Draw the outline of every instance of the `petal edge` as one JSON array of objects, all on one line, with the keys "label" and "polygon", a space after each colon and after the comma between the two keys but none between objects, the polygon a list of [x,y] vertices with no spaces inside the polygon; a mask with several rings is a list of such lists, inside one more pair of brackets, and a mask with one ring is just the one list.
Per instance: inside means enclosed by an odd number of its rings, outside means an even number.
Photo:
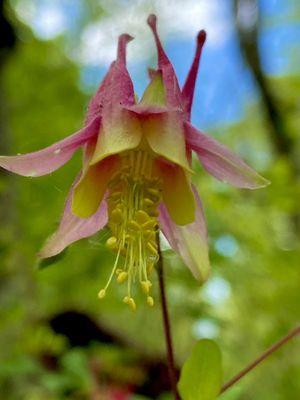
[{"label": "petal edge", "polygon": [[22,155],[12,156],[0,156],[0,166],[5,169],[23,176],[32,177],[36,177],[48,174],[59,168],[69,160],[77,149],[93,137],[97,135],[99,131],[101,119],[100,117],[96,117],[86,126],[72,135],[41,150]]},{"label": "petal edge", "polygon": [[214,139],[204,134],[186,121],[184,124],[186,132],[186,136],[187,146],[197,154],[200,161],[206,171],[219,180],[233,185],[240,188],[255,189],[267,186],[270,182],[259,174],[235,154],[225,146]]},{"label": "petal edge", "polygon": [[93,235],[96,233],[106,225],[108,220],[106,199],[104,199],[100,205],[96,213],[89,218],[83,219],[74,215],[71,210],[71,206],[74,188],[80,177],[80,174],[73,184],[66,201],[62,218],[59,226],[56,232],[50,236],[41,250],[37,255],[41,258],[47,258],[52,257],[60,253],[68,246],[74,242]]},{"label": "petal edge", "polygon": [[196,202],[196,217],[195,222],[187,225],[181,226],[175,224],[170,217],[166,208],[163,204],[160,207],[159,223],[162,231],[173,250],[179,254],[192,273],[195,278],[201,283],[205,282],[208,279],[210,271],[209,255],[208,251],[207,234],[206,224],[203,210],[200,198],[195,188],[193,186],[193,190]]}]

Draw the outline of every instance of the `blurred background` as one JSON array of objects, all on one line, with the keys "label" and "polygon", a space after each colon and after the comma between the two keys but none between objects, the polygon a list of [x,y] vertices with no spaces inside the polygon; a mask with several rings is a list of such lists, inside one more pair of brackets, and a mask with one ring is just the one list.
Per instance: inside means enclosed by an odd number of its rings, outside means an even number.
[{"label": "blurred background", "polygon": [[[40,149],[78,130],[82,125],[88,101],[115,56],[117,35],[126,31],[136,37],[128,49],[129,69],[139,96],[147,83],[147,68],[156,64],[154,43],[145,21],[150,11],[159,16],[159,31],[182,84],[192,60],[197,30],[205,28],[209,34],[203,54],[193,112],[193,123],[230,147],[273,183],[268,188],[252,192],[234,189],[209,177],[196,162],[195,182],[202,196],[208,223],[212,269],[211,279],[201,289],[180,259],[166,247],[164,252],[168,294],[178,368],[182,364],[195,341],[203,337],[215,339],[222,348],[226,380],[297,323],[299,319],[300,202],[300,3],[296,0],[35,0],[0,0],[0,154],[16,154]],[[67,191],[79,168],[81,155],[77,154],[66,166],[49,176],[34,179],[18,177],[0,170],[0,399],[15,400],[105,399],[110,400],[171,399],[165,362],[165,350],[157,292],[157,306],[150,310],[140,302],[137,313],[133,314],[122,303],[122,289],[114,284],[105,300],[100,302],[96,296],[109,274],[113,256],[104,247],[105,232],[72,245],[60,260],[46,268],[38,269],[36,254],[47,237],[57,226]],[[300,398],[299,340],[295,340],[276,353],[235,387],[221,397],[225,400],[295,400]]]}]

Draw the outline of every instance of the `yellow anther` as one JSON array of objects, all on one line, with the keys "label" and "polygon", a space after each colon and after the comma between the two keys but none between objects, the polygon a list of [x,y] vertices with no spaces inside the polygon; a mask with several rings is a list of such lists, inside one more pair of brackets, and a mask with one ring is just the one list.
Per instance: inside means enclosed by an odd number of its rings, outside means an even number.
[{"label": "yellow anther", "polygon": [[146,281],[141,281],[141,286],[145,294],[149,294],[150,290],[151,286],[152,288],[152,283],[148,280]]},{"label": "yellow anther", "polygon": [[123,217],[122,212],[120,208],[118,208],[114,209],[111,213],[111,220],[116,223],[121,223],[123,219]]},{"label": "yellow anther", "polygon": [[98,296],[99,299],[103,299],[106,295],[106,291],[107,290],[103,289],[99,291]]},{"label": "yellow anther", "polygon": [[154,206],[155,203],[150,199],[149,198],[145,198],[143,202],[145,206],[150,207]]},{"label": "yellow anther", "polygon": [[151,188],[147,188],[147,192],[152,195],[158,198],[160,198],[160,191],[156,189]]},{"label": "yellow anther", "polygon": [[119,268],[117,268],[115,272],[116,275],[118,275],[123,272],[123,270]]},{"label": "yellow anther", "polygon": [[149,219],[148,221],[142,224],[142,229],[145,230],[153,229],[157,224],[157,221],[154,219]]},{"label": "yellow anther", "polygon": [[124,296],[123,302],[128,305],[129,305],[132,310],[135,311],[136,311],[136,304],[133,298],[128,296],[126,296],[125,298]]},{"label": "yellow anther", "polygon": [[122,194],[122,193],[121,191],[117,191],[112,193],[111,193],[109,197],[110,200],[115,200],[120,198]]},{"label": "yellow anther", "polygon": [[151,307],[155,306],[154,305],[154,301],[153,297],[149,296],[147,298],[147,304]]},{"label": "yellow anther", "polygon": [[135,220],[131,220],[130,222],[129,220],[128,227],[128,228],[135,231],[139,231],[141,228],[141,227]]},{"label": "yellow anther", "polygon": [[157,250],[153,245],[151,242],[147,242],[147,248],[150,252],[151,254],[156,256],[157,254]]},{"label": "yellow anther", "polygon": [[122,272],[120,272],[117,278],[117,282],[121,284],[122,283],[127,279],[128,275],[128,273],[124,271]]},{"label": "yellow anther", "polygon": [[128,304],[134,312],[135,310],[136,312],[136,304],[133,298],[129,298],[129,300]]},{"label": "yellow anther", "polygon": [[149,215],[144,211],[142,210],[138,210],[135,215],[135,217],[136,221],[140,224],[144,224],[146,222],[150,219]]},{"label": "yellow anther", "polygon": [[118,242],[116,237],[112,236],[106,241],[106,245],[109,249],[113,250],[116,249],[117,245]]}]

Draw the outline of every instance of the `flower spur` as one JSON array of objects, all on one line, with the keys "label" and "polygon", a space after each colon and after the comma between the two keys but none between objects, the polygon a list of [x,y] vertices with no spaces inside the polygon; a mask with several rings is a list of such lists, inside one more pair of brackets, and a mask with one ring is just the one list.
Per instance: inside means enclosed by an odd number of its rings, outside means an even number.
[{"label": "flower spur", "polygon": [[57,230],[48,240],[38,255],[42,258],[53,257],[70,244],[82,238],[91,236],[108,224],[111,235],[106,243],[108,248],[115,252],[116,257],[108,282],[99,293],[99,298],[104,298],[114,275],[119,283],[127,282],[127,293],[123,300],[135,311],[136,305],[134,298],[134,283],[138,281],[150,306],[155,303],[151,294],[151,273],[159,257],[158,246],[158,231],[162,231],[172,248],[180,255],[195,277],[202,283],[207,279],[210,271],[206,226],[200,198],[191,181],[191,153],[195,152],[205,170],[218,179],[238,187],[252,189],[265,186],[269,183],[228,149],[210,137],[197,130],[190,122],[190,117],[196,81],[202,49],[206,38],[205,31],[199,31],[194,59],[183,88],[180,89],[174,70],[162,46],[157,31],[155,15],[150,15],[147,22],[153,33],[158,53],[158,69],[149,71],[150,81],[140,102],[136,103],[132,81],[126,68],[126,45],[133,38],[126,34],[119,36],[117,59],[111,65],[107,74],[89,105],[85,125],[80,131],[42,150],[24,155],[0,157],[0,166],[21,175],[34,177],[51,173],[69,160],[78,148],[83,147],[83,166],[68,195],[60,225]]}]

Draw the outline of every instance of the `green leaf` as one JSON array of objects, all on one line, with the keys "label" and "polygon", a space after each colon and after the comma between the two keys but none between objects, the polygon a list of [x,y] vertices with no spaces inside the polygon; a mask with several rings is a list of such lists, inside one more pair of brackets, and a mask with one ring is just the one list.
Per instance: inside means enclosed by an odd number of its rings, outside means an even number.
[{"label": "green leaf", "polygon": [[215,342],[207,339],[202,339],[194,347],[190,355],[183,366],[178,386],[179,392],[183,400],[211,400],[216,399],[220,391],[222,382],[222,366],[221,353],[219,348]]}]

